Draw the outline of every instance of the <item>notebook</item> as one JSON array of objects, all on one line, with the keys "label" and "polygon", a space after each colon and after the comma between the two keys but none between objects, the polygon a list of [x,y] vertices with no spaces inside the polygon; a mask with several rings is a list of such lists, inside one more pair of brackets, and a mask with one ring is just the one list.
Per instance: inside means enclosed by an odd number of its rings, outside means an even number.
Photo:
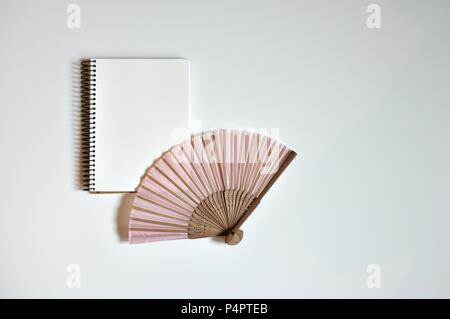
[{"label": "notebook", "polygon": [[82,156],[82,183],[83,189],[93,193],[112,192],[134,192],[147,168],[165,151],[175,144],[189,137],[189,61],[182,59],[95,59],[81,61]]}]

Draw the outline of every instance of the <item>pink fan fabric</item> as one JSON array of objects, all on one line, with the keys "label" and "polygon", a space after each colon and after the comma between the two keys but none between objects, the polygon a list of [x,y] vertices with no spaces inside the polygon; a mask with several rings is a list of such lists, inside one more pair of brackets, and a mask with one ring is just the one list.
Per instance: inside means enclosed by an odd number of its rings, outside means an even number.
[{"label": "pink fan fabric", "polygon": [[188,238],[187,229],[191,215],[199,203],[208,196],[216,192],[232,189],[244,190],[256,196],[260,194],[290,150],[278,141],[258,133],[234,130],[218,130],[199,134],[173,147],[165,153],[147,170],[138,187],[130,216],[129,231],[129,243],[137,243]]}]

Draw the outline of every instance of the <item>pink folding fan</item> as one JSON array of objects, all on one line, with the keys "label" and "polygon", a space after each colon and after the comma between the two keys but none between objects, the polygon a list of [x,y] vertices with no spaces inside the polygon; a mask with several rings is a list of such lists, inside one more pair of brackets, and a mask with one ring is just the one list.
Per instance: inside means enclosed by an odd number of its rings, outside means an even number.
[{"label": "pink folding fan", "polygon": [[197,135],[173,147],[154,162],[142,178],[133,203],[129,225],[129,242],[135,243],[179,239],[190,239],[217,236],[226,236],[225,242],[232,245],[239,243],[244,233],[239,229],[259,203],[261,199],[297,154],[274,139],[255,133],[233,130],[218,130]]}]

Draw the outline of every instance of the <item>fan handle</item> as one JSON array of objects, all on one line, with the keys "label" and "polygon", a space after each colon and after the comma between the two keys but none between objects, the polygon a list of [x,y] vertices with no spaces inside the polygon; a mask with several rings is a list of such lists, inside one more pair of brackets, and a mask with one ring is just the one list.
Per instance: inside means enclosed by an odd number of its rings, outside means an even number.
[{"label": "fan handle", "polygon": [[225,238],[225,243],[229,244],[230,245],[235,245],[239,243],[242,240],[243,236],[243,231],[239,229],[235,231],[231,231]]}]

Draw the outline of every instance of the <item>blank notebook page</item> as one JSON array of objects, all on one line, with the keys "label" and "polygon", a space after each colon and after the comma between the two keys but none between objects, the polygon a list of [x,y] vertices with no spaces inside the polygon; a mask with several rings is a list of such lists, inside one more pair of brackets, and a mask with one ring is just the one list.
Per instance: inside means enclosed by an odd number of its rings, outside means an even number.
[{"label": "blank notebook page", "polygon": [[96,64],[95,165],[95,192],[123,192],[134,191],[146,169],[151,165],[154,160],[173,145],[189,135],[189,62],[182,59],[94,59]]}]

